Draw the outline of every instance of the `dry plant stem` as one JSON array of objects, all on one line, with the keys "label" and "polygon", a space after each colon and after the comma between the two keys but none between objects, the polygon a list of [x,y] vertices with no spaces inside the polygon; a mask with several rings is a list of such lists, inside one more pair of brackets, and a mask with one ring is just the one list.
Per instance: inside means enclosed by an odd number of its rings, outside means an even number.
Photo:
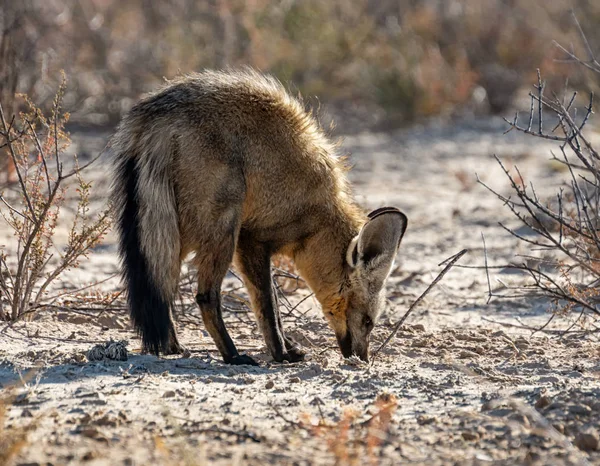
[{"label": "dry plant stem", "polygon": [[486,276],[488,288],[488,298],[486,304],[489,304],[493,296],[493,293],[491,288],[491,284],[488,265],[487,246],[486,248],[485,237],[482,231],[481,236],[483,237],[482,238],[484,253],[485,266]]},{"label": "dry plant stem", "polygon": [[[21,132],[14,129],[14,118],[8,125],[1,103],[0,108],[0,136],[4,139],[15,168],[19,182],[19,193],[25,206],[22,210],[10,204],[0,195],[3,204],[8,207],[9,213],[5,218],[14,230],[18,239],[16,269],[13,274],[7,263],[5,254],[1,256],[0,264],[3,270],[0,276],[0,288],[10,305],[10,311],[1,310],[0,315],[1,320],[16,320],[38,308],[49,285],[66,269],[77,265],[77,260],[99,242],[110,226],[108,208],[89,223],[88,210],[90,185],[80,178],[81,169],[77,163],[71,172],[64,174],[61,156],[64,148],[58,144],[69,143],[68,138],[62,130],[67,117],[61,113],[61,101],[66,82],[63,78],[63,83],[55,97],[51,119],[46,119],[28,99],[33,120],[24,117]],[[57,224],[64,191],[64,180],[77,175],[79,186],[79,198],[75,219],[71,227],[68,242],[57,266],[51,271],[46,270],[54,255],[49,251],[54,244],[52,238]],[[33,121],[43,124],[48,130],[45,143],[41,142]],[[56,162],[55,174],[50,172],[49,157],[54,157]],[[35,153],[33,159],[30,150]]]},{"label": "dry plant stem", "polygon": [[[587,331],[592,333],[600,315],[600,208],[600,155],[584,132],[593,113],[594,97],[591,93],[583,114],[578,117],[575,103],[577,94],[548,97],[544,95],[545,86],[538,69],[535,92],[530,93],[531,105],[527,126],[520,126],[518,113],[512,121],[505,119],[509,126],[509,130],[516,130],[532,136],[557,142],[560,149],[560,155],[552,153],[553,159],[567,168],[568,182],[558,190],[554,207],[540,199],[532,183],[526,184],[518,168],[514,167],[515,176],[496,156],[497,161],[509,181],[514,197],[502,195],[478,179],[481,184],[503,202],[521,224],[529,228],[533,234],[526,235],[500,223],[503,228],[520,241],[528,244],[531,251],[544,251],[550,258],[538,258],[528,254],[524,256],[525,262],[521,265],[508,265],[529,274],[531,284],[508,288],[537,293],[552,298],[558,312],[577,311],[577,317],[565,332],[571,332],[575,325],[588,325]],[[589,60],[583,60],[559,44],[554,44],[571,60],[600,75],[600,64],[595,57],[578,20],[573,16]],[[543,131],[544,111],[550,111],[558,121],[550,133]],[[509,297],[507,293],[494,294],[488,284],[488,296]],[[538,119],[537,130],[532,129],[535,112]],[[485,269],[489,277],[489,270],[486,252]],[[537,330],[544,331],[552,319]]]},{"label": "dry plant stem", "polygon": [[412,304],[400,320],[395,326],[390,334],[377,350],[372,354],[371,366],[373,365],[377,356],[382,350],[392,339],[415,308],[455,264],[458,260],[464,256],[468,251],[467,249],[463,249],[458,253],[450,257],[438,265],[446,264],[446,266],[426,289]]},{"label": "dry plant stem", "polygon": [[[38,233],[59,189],[62,180],[60,172],[53,188],[49,194],[48,199],[39,215],[36,215],[31,202],[27,187],[20,172],[19,164],[12,146],[12,143],[8,143],[8,148],[16,168],[22,191],[29,207],[34,223],[33,230],[29,236],[25,244],[20,258],[18,263],[13,293],[13,301],[11,305],[11,319],[16,320],[19,316],[19,310],[25,308],[31,293],[31,289],[18,277],[24,277],[23,269],[31,247],[36,238]],[[3,128],[3,135],[8,142],[9,139],[8,129],[3,111],[0,103],[0,117]],[[21,299],[21,289],[24,285],[27,287]],[[59,155],[58,152],[56,155],[58,160]]]}]

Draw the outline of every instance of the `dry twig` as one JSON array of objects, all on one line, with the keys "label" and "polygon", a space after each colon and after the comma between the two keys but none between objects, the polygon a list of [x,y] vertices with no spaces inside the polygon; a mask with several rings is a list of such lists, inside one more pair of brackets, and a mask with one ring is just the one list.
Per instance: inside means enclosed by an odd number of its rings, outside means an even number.
[{"label": "dry twig", "polygon": [[400,320],[395,326],[390,334],[377,350],[372,354],[371,361],[371,366],[373,365],[377,356],[381,351],[392,339],[396,334],[413,310],[446,274],[455,264],[458,260],[468,252],[468,249],[463,249],[458,253],[450,257],[438,265],[446,265],[445,267],[425,290],[412,304]]}]

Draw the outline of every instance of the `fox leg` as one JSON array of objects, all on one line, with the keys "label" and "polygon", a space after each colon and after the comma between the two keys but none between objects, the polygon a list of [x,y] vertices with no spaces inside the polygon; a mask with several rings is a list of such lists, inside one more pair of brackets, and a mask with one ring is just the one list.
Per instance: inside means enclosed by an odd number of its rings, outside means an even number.
[{"label": "fox leg", "polygon": [[194,261],[198,271],[198,293],[196,297],[196,301],[200,308],[203,321],[206,329],[213,339],[225,362],[234,365],[258,365],[252,358],[244,354],[240,355],[226,328],[222,315],[220,290],[222,282],[231,263],[235,248],[237,230],[232,227],[223,237],[220,241],[208,241],[196,250],[196,256]]},{"label": "fox leg", "polygon": [[303,361],[306,355],[306,352],[299,343],[292,338],[288,336],[283,333],[283,327],[281,317],[279,312],[277,312],[277,318],[279,327],[282,333],[286,349],[291,358],[292,361]]},{"label": "fox leg", "polygon": [[169,340],[168,351],[164,354],[184,354],[187,348],[179,343],[176,331],[174,322],[172,316],[170,316]]},{"label": "fox leg", "polygon": [[276,297],[273,290],[271,281],[270,252],[268,245],[256,242],[242,233],[239,238],[236,253],[236,264],[244,277],[244,281],[250,295],[252,307],[262,334],[265,340],[268,349],[275,361],[281,362],[285,361],[294,362],[304,359],[304,353],[294,341],[285,337],[278,309]]}]

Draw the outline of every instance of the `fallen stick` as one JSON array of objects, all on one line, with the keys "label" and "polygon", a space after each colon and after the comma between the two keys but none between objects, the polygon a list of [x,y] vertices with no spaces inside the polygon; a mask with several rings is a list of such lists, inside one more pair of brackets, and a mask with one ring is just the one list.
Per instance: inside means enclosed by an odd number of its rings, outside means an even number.
[{"label": "fallen stick", "polygon": [[431,284],[427,288],[412,304],[394,328],[390,334],[377,350],[373,354],[371,360],[371,366],[372,366],[377,356],[380,352],[392,339],[396,334],[413,310],[424,298],[431,290],[444,276],[455,264],[458,260],[468,252],[468,249],[464,249],[439,264],[440,265],[447,264],[445,268],[441,271]]}]

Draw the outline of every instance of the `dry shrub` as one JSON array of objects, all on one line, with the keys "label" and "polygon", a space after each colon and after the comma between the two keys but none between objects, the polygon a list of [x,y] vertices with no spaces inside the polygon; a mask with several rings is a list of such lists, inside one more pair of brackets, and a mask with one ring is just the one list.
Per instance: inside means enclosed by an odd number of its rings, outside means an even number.
[{"label": "dry shrub", "polygon": [[[164,76],[172,77],[178,73],[230,66],[249,65],[276,75],[285,82],[291,82],[305,95],[317,95],[335,107],[386,110],[369,112],[364,125],[388,122],[401,122],[425,116],[450,113],[472,104],[473,91],[478,87],[485,89],[492,109],[499,112],[508,105],[519,88],[529,82],[532,70],[539,66],[546,72],[557,71],[544,41],[549,37],[569,40],[572,31],[566,20],[571,7],[581,11],[591,26],[597,24],[600,13],[596,2],[555,0],[467,0],[437,1],[425,0],[381,1],[311,0],[282,2],[229,0],[202,3],[195,0],[173,0],[158,2],[141,2],[137,0],[106,0],[99,2],[88,0],[51,0],[46,2],[26,2],[31,8],[14,10],[25,18],[22,23],[31,47],[31,58],[12,67],[19,79],[19,89],[50,105],[52,98],[48,84],[60,69],[66,69],[74,81],[65,98],[69,107],[79,103],[74,116],[80,121],[97,124],[115,123],[140,95],[155,88]],[[587,87],[588,79],[573,79],[577,83]],[[593,40],[600,43],[600,36],[594,30]]]},{"label": "dry shrub", "polygon": [[[45,116],[28,98],[24,98],[29,111],[20,114],[19,118],[8,119],[0,107],[0,146],[7,149],[14,164],[18,178],[17,195],[10,198],[4,193],[0,195],[3,207],[0,213],[16,237],[16,248],[9,250],[4,246],[0,256],[0,290],[2,294],[2,305],[0,309],[0,320],[15,320],[25,316],[30,318],[43,303],[47,288],[66,270],[78,266],[81,258],[85,256],[100,242],[110,226],[108,208],[94,216],[90,211],[91,183],[84,181],[76,156],[69,172],[64,172],[62,158],[70,143],[70,138],[63,128],[70,115],[62,111],[62,102],[66,87],[66,81],[64,77],[55,97],[50,116]],[[76,210],[68,231],[67,244],[60,251],[55,243],[55,233],[61,219],[61,210],[65,204],[66,196],[74,191],[76,199]]]},{"label": "dry shrub", "polygon": [[353,409],[346,409],[337,423],[331,424],[322,419],[315,426],[312,422],[310,415],[303,415],[301,421],[303,426],[308,427],[309,431],[316,437],[324,440],[330,453],[334,456],[336,465],[359,465],[367,461],[372,465],[378,464],[378,453],[388,439],[392,417],[398,405],[396,397],[391,394],[379,394],[376,399],[373,406],[374,414],[366,421],[358,422],[360,413]]},{"label": "dry shrub", "polygon": [[[558,150],[553,156],[553,161],[565,168],[567,179],[553,197],[546,199],[539,197],[532,182],[526,183],[517,166],[510,170],[497,158],[512,188],[512,195],[508,197],[491,190],[510,210],[529,234],[501,225],[528,247],[528,252],[523,258],[523,263],[510,265],[530,275],[531,282],[523,287],[526,294],[539,294],[552,298],[555,311],[552,316],[569,315],[575,310],[577,314],[568,330],[576,325],[596,331],[600,318],[600,229],[600,155],[590,138],[587,125],[593,113],[593,93],[589,97],[586,108],[577,110],[577,93],[563,96],[548,97],[545,91],[545,84],[538,69],[538,81],[531,95],[531,107],[529,116],[519,120],[518,113],[513,120],[506,120],[510,128],[532,136],[556,142]],[[576,61],[600,78],[600,63],[596,59],[589,43],[581,30],[582,40],[586,45],[588,57],[582,61],[568,49],[558,46],[568,59]],[[490,295],[502,296],[507,293],[493,293],[490,289]],[[511,289],[507,294],[514,295],[515,290]]]}]

